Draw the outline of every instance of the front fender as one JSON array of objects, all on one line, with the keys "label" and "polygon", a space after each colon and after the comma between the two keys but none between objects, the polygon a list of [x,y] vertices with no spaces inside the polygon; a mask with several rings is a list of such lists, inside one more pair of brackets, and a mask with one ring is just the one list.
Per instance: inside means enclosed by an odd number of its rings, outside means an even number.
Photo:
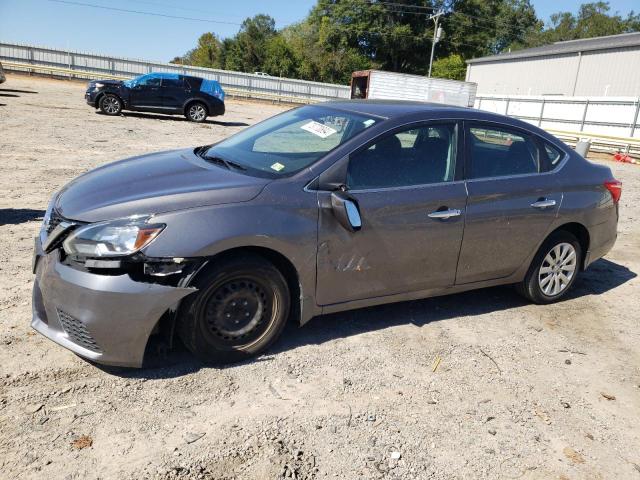
[{"label": "front fender", "polygon": [[297,270],[303,304],[301,322],[305,322],[317,313],[315,298],[318,205],[315,192],[299,192],[298,197],[290,196],[290,201],[283,204],[282,199],[271,198],[269,194],[260,194],[256,200],[250,202],[195,208],[162,214],[154,217],[154,222],[167,224],[166,229],[143,252],[150,257],[191,257],[210,258],[229,250],[245,247],[258,247],[271,250],[285,257]]}]

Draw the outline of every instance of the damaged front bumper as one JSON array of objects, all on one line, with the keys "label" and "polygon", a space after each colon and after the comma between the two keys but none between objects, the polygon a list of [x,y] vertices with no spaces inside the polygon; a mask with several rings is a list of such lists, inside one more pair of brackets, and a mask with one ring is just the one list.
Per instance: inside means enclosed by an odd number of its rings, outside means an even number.
[{"label": "damaged front bumper", "polygon": [[102,364],[131,367],[141,367],[148,338],[162,315],[168,310],[176,307],[181,299],[195,291],[195,289],[170,286],[156,283],[135,281],[127,274],[114,275],[98,274],[80,270],[61,263],[59,249],[46,254],[38,237],[36,241],[34,256],[34,267],[36,278],[34,283],[32,308],[33,312],[32,328],[57,343],[83,357]]}]

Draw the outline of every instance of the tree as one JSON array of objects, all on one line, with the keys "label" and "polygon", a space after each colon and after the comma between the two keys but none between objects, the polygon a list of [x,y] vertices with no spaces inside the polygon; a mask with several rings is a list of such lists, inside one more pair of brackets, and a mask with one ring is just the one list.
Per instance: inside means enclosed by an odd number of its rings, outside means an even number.
[{"label": "tree", "polygon": [[247,19],[243,22],[239,32],[236,36],[229,52],[226,53],[225,66],[228,68],[227,64],[235,67],[231,69],[247,72],[257,71],[262,69],[265,59],[267,42],[277,33],[275,29],[275,20],[267,15],[261,14]]},{"label": "tree", "polygon": [[609,3],[601,1],[582,4],[577,13],[559,12],[552,15],[547,26],[537,17],[530,0],[319,0],[305,19],[278,32],[273,18],[263,14],[246,19],[235,36],[221,41],[212,33],[202,34],[196,47],[184,56],[173,60],[178,62],[248,72],[265,71],[273,75],[328,82],[347,83],[353,71],[372,68],[416,74],[427,74],[434,24],[428,17],[435,10],[442,9],[441,23],[445,37],[436,45],[433,74],[440,77],[462,79],[465,73],[465,59],[547,44],[558,41],[614,34],[640,30],[640,16],[632,11],[625,17],[610,13]]},{"label": "tree", "polygon": [[640,30],[640,16],[632,11],[624,18],[617,14],[609,15],[610,7],[608,2],[598,2],[582,4],[576,16],[570,12],[560,12],[551,14],[549,28],[541,29],[528,37],[522,46],[527,47],[545,45],[553,42],[596,37],[601,36],[612,35]]},{"label": "tree", "polygon": [[464,80],[466,75],[466,63],[460,54],[453,54],[451,55],[434,61],[432,75],[433,77],[457,80]]},{"label": "tree", "polygon": [[271,75],[283,77],[288,77],[295,76],[297,59],[294,50],[282,34],[277,34],[266,41],[265,59],[261,69]]},{"label": "tree", "polygon": [[216,35],[212,33],[204,33],[198,40],[198,45],[190,54],[190,59],[195,65],[212,68],[221,66],[220,63],[221,43]]}]

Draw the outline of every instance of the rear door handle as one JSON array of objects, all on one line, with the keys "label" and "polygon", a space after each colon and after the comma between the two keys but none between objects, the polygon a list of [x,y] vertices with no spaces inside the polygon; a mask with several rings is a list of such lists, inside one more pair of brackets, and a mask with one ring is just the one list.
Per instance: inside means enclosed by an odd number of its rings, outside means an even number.
[{"label": "rear door handle", "polygon": [[539,209],[542,209],[555,206],[557,201],[553,200],[545,199],[541,199],[531,204],[531,207]]},{"label": "rear door handle", "polygon": [[458,209],[450,209],[446,210],[440,210],[432,212],[428,215],[429,218],[445,220],[450,218],[460,216],[462,212]]}]

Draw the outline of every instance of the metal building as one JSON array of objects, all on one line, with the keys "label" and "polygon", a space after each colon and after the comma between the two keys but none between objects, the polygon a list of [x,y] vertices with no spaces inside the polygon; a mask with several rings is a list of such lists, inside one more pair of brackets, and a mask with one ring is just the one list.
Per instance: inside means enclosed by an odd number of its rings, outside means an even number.
[{"label": "metal building", "polygon": [[625,96],[640,97],[640,32],[587,39],[558,42],[549,45],[485,57],[468,60],[466,81],[478,83],[478,94],[527,95],[604,96]]}]

